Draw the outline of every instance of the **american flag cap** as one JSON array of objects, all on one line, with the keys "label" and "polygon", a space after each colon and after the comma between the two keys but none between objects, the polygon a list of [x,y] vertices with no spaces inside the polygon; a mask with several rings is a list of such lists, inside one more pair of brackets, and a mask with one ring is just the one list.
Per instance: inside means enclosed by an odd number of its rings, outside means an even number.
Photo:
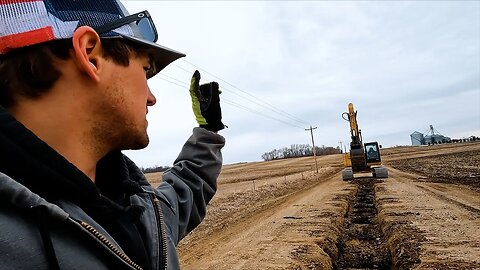
[{"label": "american flag cap", "polygon": [[[50,41],[71,38],[78,27],[86,25],[95,28],[107,24],[128,16],[128,12],[119,0],[0,0],[0,55],[7,54],[15,49]],[[123,38],[141,44],[153,47],[156,52],[154,56],[155,70],[149,77],[153,76],[175,60],[186,55],[155,43],[144,38],[135,23],[130,23],[99,35],[104,38]]]}]

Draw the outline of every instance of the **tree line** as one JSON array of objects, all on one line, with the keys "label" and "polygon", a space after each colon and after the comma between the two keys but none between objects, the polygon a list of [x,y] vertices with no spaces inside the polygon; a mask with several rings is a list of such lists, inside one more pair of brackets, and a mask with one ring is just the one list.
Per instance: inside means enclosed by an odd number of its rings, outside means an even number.
[{"label": "tree line", "polygon": [[[275,149],[269,152],[264,153],[261,157],[264,161],[276,160],[280,159],[293,158],[300,157],[313,156],[314,151],[313,147],[307,144],[294,144],[289,147],[284,147],[280,149]],[[322,145],[321,147],[315,146],[315,155],[323,155],[338,154],[342,152],[339,147],[333,148],[335,147],[326,147]]]}]

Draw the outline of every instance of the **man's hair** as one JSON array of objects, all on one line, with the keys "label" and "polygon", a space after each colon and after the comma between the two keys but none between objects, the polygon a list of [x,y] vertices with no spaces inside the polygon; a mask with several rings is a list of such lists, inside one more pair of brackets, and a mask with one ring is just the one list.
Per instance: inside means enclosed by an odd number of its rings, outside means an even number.
[{"label": "man's hair", "polygon": [[[7,107],[14,105],[16,96],[21,96],[33,99],[38,98],[49,91],[62,74],[58,66],[58,60],[66,60],[70,58],[70,51],[73,47],[71,39],[66,39],[48,42],[19,49],[5,55],[0,55],[0,106]],[[119,65],[128,66],[131,56],[146,56],[153,60],[153,50],[146,46],[139,45],[128,40],[113,38],[103,38],[102,42],[103,56]]]}]

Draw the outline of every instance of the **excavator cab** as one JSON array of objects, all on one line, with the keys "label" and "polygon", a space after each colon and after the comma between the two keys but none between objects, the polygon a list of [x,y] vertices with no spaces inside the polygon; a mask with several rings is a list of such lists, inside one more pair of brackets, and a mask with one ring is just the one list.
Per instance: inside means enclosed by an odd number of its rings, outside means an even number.
[{"label": "excavator cab", "polygon": [[381,165],[381,161],[380,152],[379,146],[377,142],[371,142],[369,143],[365,143],[364,146],[366,157],[366,161],[367,165]]}]

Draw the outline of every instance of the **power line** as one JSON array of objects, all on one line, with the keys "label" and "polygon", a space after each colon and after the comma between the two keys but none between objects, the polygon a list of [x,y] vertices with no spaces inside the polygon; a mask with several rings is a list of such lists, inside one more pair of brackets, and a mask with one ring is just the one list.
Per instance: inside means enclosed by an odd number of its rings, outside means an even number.
[{"label": "power line", "polygon": [[[233,91],[229,92],[229,93],[233,94],[239,97],[247,100],[259,106],[278,114],[278,112],[273,110],[258,102],[247,97],[241,95],[232,90]],[[191,74],[191,71],[188,70],[178,65],[172,64],[184,71]],[[222,86],[222,90],[231,90],[228,87]],[[299,122],[299,121],[295,119],[290,119],[297,122]],[[209,74],[211,73],[205,72]],[[304,124],[301,122],[300,122],[300,123]],[[199,67],[198,69],[200,69]],[[215,75],[214,77],[216,77]]]},{"label": "power line", "polygon": [[183,81],[177,79],[168,75],[161,73],[157,73],[160,75],[166,77],[179,83],[187,87],[188,89],[189,85]]},{"label": "power line", "polygon": [[[231,93],[242,98],[247,100],[265,109],[269,110],[273,112],[289,119],[300,124],[305,124],[305,122],[289,116],[276,109],[273,109],[262,104],[262,103],[266,103],[261,100],[257,98],[254,98],[258,100],[251,99],[253,98],[246,97],[232,91]],[[224,88],[228,90],[230,90],[229,88],[223,87]]]},{"label": "power line", "polygon": [[173,81],[171,81],[165,78],[159,78],[165,81],[178,86],[182,88],[185,88],[185,85],[182,85]]},{"label": "power line", "polygon": [[222,101],[232,106],[242,109],[261,116],[277,121],[291,126],[294,127],[301,128],[303,127],[292,123],[287,122],[277,118],[270,116],[258,111],[252,109],[242,105],[229,100],[225,98],[222,98]]},{"label": "power line", "polygon": [[[265,114],[256,110],[247,107],[230,100],[223,97],[221,100],[223,103],[236,107],[255,114],[268,118],[272,120],[277,121],[290,126],[295,127],[302,128],[301,126],[291,123],[282,120]],[[185,85],[181,85],[175,82],[168,80],[164,78],[159,78],[165,81],[185,89]]]},{"label": "power line", "polygon": [[[229,85],[238,91],[242,93],[251,97],[251,98],[246,97],[238,94],[239,93],[231,92],[234,94],[240,97],[248,100],[251,102],[282,115],[292,120],[301,124],[306,124],[306,125],[310,124],[294,116],[289,113],[284,111],[265,101],[264,101],[257,97],[245,91],[230,83],[200,67],[184,59],[181,60],[204,72],[220,80],[226,84]],[[187,72],[189,72],[184,68],[174,64],[177,67]],[[254,100],[250,99],[252,98],[256,100]]]},{"label": "power line", "polygon": [[[297,122],[296,123],[288,122],[271,116],[261,112],[231,101],[227,100],[226,104],[228,104],[255,114],[260,115],[273,120],[278,121],[291,126],[302,128],[301,126],[295,123],[304,124],[309,124],[300,119],[288,113],[277,108],[269,103],[264,101],[245,91],[240,89],[232,84],[196,65],[188,61],[182,60],[186,63],[189,64],[205,73],[218,79],[228,85],[232,86],[238,91],[247,95],[247,97],[239,94],[227,87],[223,86],[221,90],[229,90],[225,93],[230,93],[235,95],[259,106],[264,109],[269,110],[276,114],[286,117],[291,121]],[[167,78],[159,78],[168,82],[176,85],[183,88],[188,88],[189,84],[186,83],[171,76],[161,73],[159,74]],[[192,74],[192,72],[185,68],[176,64],[171,64],[189,74]],[[222,100],[226,100],[224,97]],[[249,98],[249,96],[253,98]]]},{"label": "power line", "polygon": [[193,72],[191,72],[191,71],[184,68],[174,63],[170,64],[173,66],[175,66],[180,69],[184,71],[189,74],[193,74]]},{"label": "power line", "polygon": [[180,59],[183,61],[201,70],[222,81],[231,86],[239,91],[256,99],[268,106],[272,109],[278,112],[292,118],[292,120],[294,120],[304,124],[309,124],[302,120],[290,114],[289,113],[277,108],[273,105],[267,102],[262,100],[255,96],[241,89],[230,83],[215,75],[188,61],[184,59]]},{"label": "power line", "polygon": [[[284,117],[286,117],[292,121],[296,122],[300,124],[304,124],[305,122],[297,120],[297,119],[287,116],[284,114],[280,113],[277,111],[270,108],[255,100],[248,97],[246,97],[232,91],[231,93],[237,96],[247,100],[263,108],[271,111]],[[226,87],[221,87],[227,90],[231,90],[230,89]]]}]

